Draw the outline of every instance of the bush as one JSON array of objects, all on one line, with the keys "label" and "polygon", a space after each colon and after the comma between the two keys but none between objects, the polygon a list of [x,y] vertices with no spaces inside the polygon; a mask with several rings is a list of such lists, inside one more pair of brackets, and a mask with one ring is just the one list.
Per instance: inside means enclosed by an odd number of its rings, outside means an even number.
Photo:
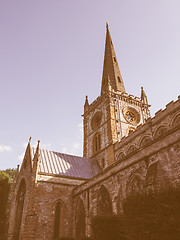
[{"label": "bush", "polygon": [[92,220],[92,226],[93,236],[95,240],[124,240],[128,239],[127,237],[126,220],[123,216],[111,215],[109,216],[95,216]]},{"label": "bush", "polygon": [[131,237],[135,240],[147,239],[168,240],[180,240],[180,188],[167,187],[167,189],[159,190],[155,190],[150,192],[144,193],[137,193],[133,195],[127,197],[123,204],[124,213],[128,220],[128,224]]},{"label": "bush", "polygon": [[9,207],[11,198],[11,194],[10,194],[14,177],[16,173],[16,170],[14,169],[7,169],[5,170],[0,170],[0,239],[5,240],[7,236],[7,222],[9,210]]},{"label": "bush", "polygon": [[6,240],[7,226],[7,208],[9,192],[10,188],[10,184],[8,182],[8,178],[0,178],[0,239]]}]

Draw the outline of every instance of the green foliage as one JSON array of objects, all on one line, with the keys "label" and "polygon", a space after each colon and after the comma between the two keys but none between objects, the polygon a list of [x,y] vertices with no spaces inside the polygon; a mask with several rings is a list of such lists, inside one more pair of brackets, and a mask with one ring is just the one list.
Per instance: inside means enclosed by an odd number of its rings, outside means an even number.
[{"label": "green foliage", "polygon": [[92,220],[92,226],[93,236],[95,240],[124,240],[128,239],[127,236],[126,223],[126,219],[122,216],[113,215],[109,215],[107,216],[95,216]]},{"label": "green foliage", "polygon": [[10,188],[10,184],[8,182],[8,178],[3,176],[0,180],[0,239],[5,239],[6,232],[7,228],[6,226],[7,220],[7,211],[8,199]]},{"label": "green foliage", "polygon": [[0,179],[3,179],[8,178],[8,181],[11,185],[13,183],[13,179],[14,179],[16,173],[16,169],[12,168],[13,169],[10,168],[5,170],[0,170]]},{"label": "green foliage", "polygon": [[138,193],[131,195],[127,197],[123,204],[124,213],[128,220],[128,224],[131,237],[135,240],[147,239],[160,240],[180,240],[180,188],[176,187],[177,188],[169,187],[166,189],[160,190],[156,190],[145,193]]},{"label": "green foliage", "polygon": [[6,240],[7,227],[8,209],[10,201],[10,192],[12,185],[13,179],[15,175],[16,171],[15,169],[8,169],[4,170],[1,170],[0,173],[0,239]]}]

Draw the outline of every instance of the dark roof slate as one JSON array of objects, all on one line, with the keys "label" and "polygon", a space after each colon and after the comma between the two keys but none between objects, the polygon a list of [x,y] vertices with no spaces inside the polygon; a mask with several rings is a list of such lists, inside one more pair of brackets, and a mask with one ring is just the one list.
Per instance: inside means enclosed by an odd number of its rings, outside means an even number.
[{"label": "dark roof slate", "polygon": [[[55,174],[61,176],[71,177],[76,178],[89,179],[93,177],[101,171],[101,169],[98,163],[95,159],[89,159],[77,156],[61,153],[45,150],[40,149],[40,160],[39,173],[51,174]],[[35,153],[36,148],[32,148],[33,156]]]}]

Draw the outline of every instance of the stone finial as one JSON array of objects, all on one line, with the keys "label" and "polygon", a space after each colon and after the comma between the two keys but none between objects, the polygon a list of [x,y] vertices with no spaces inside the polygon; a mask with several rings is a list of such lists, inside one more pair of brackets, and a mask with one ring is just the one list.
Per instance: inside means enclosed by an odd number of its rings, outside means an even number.
[{"label": "stone finial", "polygon": [[86,97],[84,107],[88,107],[89,105],[88,98],[87,94]]},{"label": "stone finial", "polygon": [[143,88],[142,86],[141,88],[141,100],[144,104],[148,104],[148,102],[147,97]]},{"label": "stone finial", "polygon": [[37,148],[35,149],[39,150],[40,140],[38,140]]},{"label": "stone finial", "polygon": [[19,172],[19,169],[20,165],[18,163],[17,168],[17,172]]},{"label": "stone finial", "polygon": [[30,135],[29,142],[30,143],[32,138],[31,137]]}]

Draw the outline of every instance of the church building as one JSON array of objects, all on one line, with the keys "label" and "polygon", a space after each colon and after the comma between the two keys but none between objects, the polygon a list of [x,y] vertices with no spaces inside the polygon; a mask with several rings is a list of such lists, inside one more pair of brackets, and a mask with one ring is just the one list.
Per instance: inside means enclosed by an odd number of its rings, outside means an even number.
[{"label": "church building", "polygon": [[177,184],[180,180],[180,95],[177,101],[168,103],[164,110],[159,110],[152,119],[149,110],[149,104],[145,92],[142,87],[140,98],[127,93],[124,84],[119,67],[108,25],[107,23],[104,62],[100,95],[90,104],[86,95],[83,117],[84,134],[83,157],[75,156],[57,152],[41,149],[39,140],[36,148],[31,148],[31,139],[29,139],[21,167],[17,169],[17,173],[14,181],[9,218],[8,240],[54,240],[61,237],[72,237],[79,240],[84,236],[92,236],[91,223],[92,217],[98,215],[123,213],[122,202],[131,191],[140,191],[157,186],[162,186],[168,183]]}]

